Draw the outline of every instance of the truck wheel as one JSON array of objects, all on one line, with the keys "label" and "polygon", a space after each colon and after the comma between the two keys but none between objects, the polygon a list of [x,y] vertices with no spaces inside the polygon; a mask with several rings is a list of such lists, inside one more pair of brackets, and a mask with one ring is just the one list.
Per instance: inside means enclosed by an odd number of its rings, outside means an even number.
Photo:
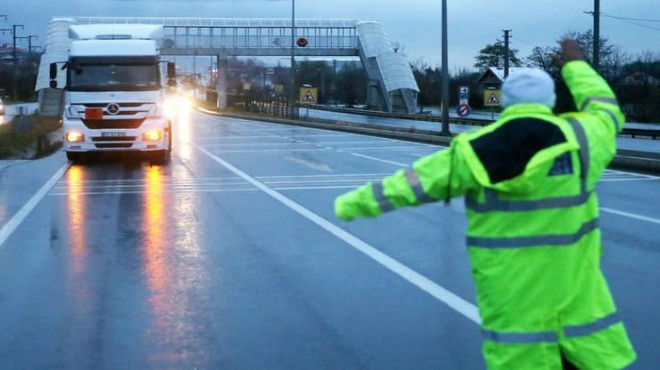
[{"label": "truck wheel", "polygon": [[167,149],[162,151],[161,160],[166,163],[170,161],[171,157],[172,149],[172,133],[171,126],[168,130],[168,145]]},{"label": "truck wheel", "polygon": [[67,159],[73,162],[79,162],[83,160],[84,158],[85,153],[77,152],[66,152]]},{"label": "truck wheel", "polygon": [[154,161],[165,164],[165,163],[169,163],[169,162],[171,158],[171,145],[170,143],[170,147],[167,149],[160,150],[155,152],[153,152],[152,157]]}]

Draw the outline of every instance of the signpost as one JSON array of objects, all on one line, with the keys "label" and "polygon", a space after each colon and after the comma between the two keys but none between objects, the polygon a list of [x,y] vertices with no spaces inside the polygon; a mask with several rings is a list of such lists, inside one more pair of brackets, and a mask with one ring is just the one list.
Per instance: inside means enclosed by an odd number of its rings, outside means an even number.
[{"label": "signpost", "polygon": [[459,104],[457,108],[457,114],[461,117],[465,117],[471,113],[471,110],[469,106],[469,86],[463,85],[459,87]]},{"label": "signpost", "polygon": [[301,87],[300,89],[299,98],[299,102],[302,104],[316,104],[317,102],[317,88],[311,87]]},{"label": "signpost", "polygon": [[492,88],[493,89],[484,89],[484,107],[491,107],[491,119],[494,119],[494,107],[501,106],[501,90]]},{"label": "signpost", "polygon": [[464,117],[468,116],[471,112],[471,108],[466,104],[459,104],[456,111],[460,117]]},{"label": "signpost", "polygon": [[[316,104],[318,100],[317,97],[318,97],[317,92],[317,88],[307,86],[300,87],[299,96],[299,103],[307,105],[312,104]],[[309,106],[307,106],[306,112],[306,116],[309,117]]]}]

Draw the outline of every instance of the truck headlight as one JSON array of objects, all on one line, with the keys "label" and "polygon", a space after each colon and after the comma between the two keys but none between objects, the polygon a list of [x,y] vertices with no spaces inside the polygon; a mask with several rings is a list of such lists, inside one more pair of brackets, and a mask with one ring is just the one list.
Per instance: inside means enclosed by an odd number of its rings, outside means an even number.
[{"label": "truck headlight", "polygon": [[144,133],[143,134],[143,141],[157,141],[161,139],[161,131],[159,130],[150,130]]},{"label": "truck headlight", "polygon": [[66,133],[66,140],[69,142],[83,142],[84,140],[84,136],[82,133],[75,131],[70,131]]}]

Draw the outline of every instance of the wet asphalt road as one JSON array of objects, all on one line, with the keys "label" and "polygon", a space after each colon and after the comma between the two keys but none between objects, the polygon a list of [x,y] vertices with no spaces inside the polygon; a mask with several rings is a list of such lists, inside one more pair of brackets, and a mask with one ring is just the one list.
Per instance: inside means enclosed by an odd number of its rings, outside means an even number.
[{"label": "wet asphalt road", "polygon": [[[462,200],[399,211],[376,220],[336,221],[331,206],[336,195],[370,180],[376,180],[438,149],[429,145],[327,131],[195,114],[175,126],[175,152],[168,165],[115,157],[69,166],[62,152],[38,161],[0,161],[0,368],[7,369],[423,369],[483,369],[473,290],[462,233],[465,226]],[[604,246],[603,266],[640,357],[634,369],[653,369],[660,361],[656,345],[660,340],[660,305],[660,211],[656,202],[660,178],[608,170],[600,184]]]}]

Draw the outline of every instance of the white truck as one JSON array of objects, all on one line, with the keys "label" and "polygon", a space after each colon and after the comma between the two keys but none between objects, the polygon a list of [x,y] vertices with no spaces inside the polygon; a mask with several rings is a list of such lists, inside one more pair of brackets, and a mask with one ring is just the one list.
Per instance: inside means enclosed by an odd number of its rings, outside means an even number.
[{"label": "white truck", "polygon": [[[166,73],[167,85],[164,81],[159,50],[159,42],[162,38],[163,28],[157,25],[119,25],[99,24],[95,25],[73,25],[69,27],[69,36],[72,40],[68,59],[61,69],[66,71],[66,85],[64,89],[63,130],[64,134],[63,147],[69,160],[78,161],[91,152],[124,151],[144,152],[166,161],[170,158],[172,146],[172,122],[164,112],[164,100],[167,86],[176,86],[174,63],[167,63]],[[58,64],[53,62],[50,66],[50,87],[57,87]]]}]

